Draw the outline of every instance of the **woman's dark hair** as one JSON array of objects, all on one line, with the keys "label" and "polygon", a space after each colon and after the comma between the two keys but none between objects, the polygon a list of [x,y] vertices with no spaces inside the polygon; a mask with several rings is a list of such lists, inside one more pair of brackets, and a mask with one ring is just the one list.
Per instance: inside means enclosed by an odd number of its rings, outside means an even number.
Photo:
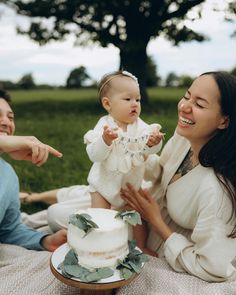
[{"label": "woman's dark hair", "polygon": [[[226,116],[228,119],[228,127],[224,129],[219,129],[216,135],[205,144],[200,151],[199,156],[199,160],[202,166],[207,167],[212,167],[217,177],[227,191],[232,204],[232,213],[230,219],[235,219],[236,215],[236,77],[226,72],[207,72],[201,75],[211,75],[214,79],[218,86],[220,94],[220,103],[222,115]],[[236,238],[236,221],[234,227],[228,237]]]}]

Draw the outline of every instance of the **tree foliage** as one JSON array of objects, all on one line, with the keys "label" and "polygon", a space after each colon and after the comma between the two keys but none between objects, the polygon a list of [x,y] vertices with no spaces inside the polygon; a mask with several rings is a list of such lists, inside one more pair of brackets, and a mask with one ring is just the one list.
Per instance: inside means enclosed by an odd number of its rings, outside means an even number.
[{"label": "tree foliage", "polygon": [[192,83],[194,81],[195,77],[192,77],[188,75],[182,75],[178,76],[176,73],[172,72],[170,72],[167,76],[165,82],[165,86],[168,87],[189,87]]},{"label": "tree foliage", "polygon": [[[1,0],[9,5],[12,5],[19,14],[31,17],[31,24],[28,30],[23,31],[19,27],[18,32],[26,34],[32,39],[42,45],[52,40],[62,40],[69,34],[73,33],[76,37],[76,43],[80,45],[85,45],[96,43],[104,47],[112,44],[120,50],[120,67],[129,71],[136,75],[139,79],[142,93],[145,99],[147,55],[146,48],[151,39],[158,36],[162,36],[171,41],[174,45],[178,45],[179,43],[193,40],[202,41],[207,38],[205,35],[194,31],[186,25],[185,20],[190,19],[192,21],[201,17],[201,6],[206,0],[133,0],[83,0]],[[190,16],[188,13],[194,6],[197,10]],[[230,2],[235,2],[235,0],[226,0]]]},{"label": "tree foliage", "polygon": [[[236,15],[236,1],[234,0],[231,1],[230,0],[227,8],[225,11],[225,19],[230,22],[231,22],[235,21]],[[231,36],[235,38],[236,36],[236,31],[235,29]]]},{"label": "tree foliage", "polygon": [[90,77],[87,73],[86,69],[84,66],[80,66],[80,67],[73,69],[69,75],[68,79],[67,77],[66,87],[69,88],[81,88],[88,79],[90,79]]},{"label": "tree foliage", "polygon": [[231,70],[231,74],[235,75],[236,77],[236,67],[235,67]]},{"label": "tree foliage", "polygon": [[195,78],[192,77],[188,75],[181,75],[179,78],[179,82],[178,86],[181,87],[190,87],[190,86],[194,80]]},{"label": "tree foliage", "polygon": [[170,72],[167,76],[166,78],[165,85],[167,87],[177,87],[179,84],[179,77],[174,72]]},{"label": "tree foliage", "polygon": [[26,74],[19,80],[18,85],[20,89],[24,89],[27,90],[35,88],[35,84],[34,79],[31,73],[27,74]]}]

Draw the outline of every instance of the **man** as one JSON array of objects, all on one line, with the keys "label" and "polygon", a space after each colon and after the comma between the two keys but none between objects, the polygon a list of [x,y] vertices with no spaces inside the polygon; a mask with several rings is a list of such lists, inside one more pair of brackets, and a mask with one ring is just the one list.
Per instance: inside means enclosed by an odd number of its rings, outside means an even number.
[{"label": "man", "polygon": [[[19,184],[17,176],[11,166],[7,162],[0,158],[0,239],[0,243],[18,245],[29,249],[54,251],[57,247],[66,242],[66,231],[62,230],[52,235],[47,235],[46,233],[38,232],[22,224],[20,214],[19,191]],[[4,90],[0,90],[0,153],[8,153],[13,159],[20,160],[27,160],[38,166],[42,165],[46,162],[49,154],[51,154],[56,157],[61,157],[62,154],[50,146],[43,143],[33,136],[13,136],[15,130],[14,113],[9,104],[10,98]]]}]

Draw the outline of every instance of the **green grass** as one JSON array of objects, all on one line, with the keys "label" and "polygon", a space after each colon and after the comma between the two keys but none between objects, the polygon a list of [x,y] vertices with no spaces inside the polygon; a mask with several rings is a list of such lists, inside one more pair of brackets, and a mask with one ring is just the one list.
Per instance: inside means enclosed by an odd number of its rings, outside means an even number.
[{"label": "green grass", "polygon": [[[97,98],[97,94],[95,89],[86,89],[84,90],[17,91],[10,92],[13,99],[12,108],[14,109],[16,121],[16,134],[21,135],[34,135],[45,142],[60,150],[63,154],[63,159],[58,159],[51,157],[45,165],[39,168],[30,163],[14,161],[4,156],[14,167],[19,177],[21,190],[30,191],[42,191],[77,184],[86,184],[87,177],[91,164],[86,153],[83,137],[87,130],[93,128],[99,117],[106,113],[99,104]],[[166,133],[166,140],[172,135],[176,124],[176,118],[177,114],[176,109],[178,100],[185,91],[182,89],[167,89],[154,88],[149,89],[150,101],[150,105],[143,108],[141,118],[149,123],[159,122],[162,126],[162,130]],[[31,212],[36,211],[44,207],[37,205],[24,207],[22,209]]]},{"label": "green grass", "polygon": [[62,89],[48,90],[32,90],[24,91],[26,90],[12,91],[11,93],[14,98],[15,103],[37,102],[46,101],[74,101],[92,99],[96,99],[97,94],[97,90],[95,88],[93,89],[69,90]]}]

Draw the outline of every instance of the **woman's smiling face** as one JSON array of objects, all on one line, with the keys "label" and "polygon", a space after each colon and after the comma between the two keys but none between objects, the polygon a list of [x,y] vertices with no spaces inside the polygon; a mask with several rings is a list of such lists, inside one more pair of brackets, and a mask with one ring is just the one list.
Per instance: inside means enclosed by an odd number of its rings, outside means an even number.
[{"label": "woman's smiling face", "polygon": [[226,117],[222,115],[220,103],[220,93],[217,84],[214,79],[212,75],[204,75],[197,78],[192,84],[178,104],[178,122],[176,130],[179,135],[183,136],[188,139],[191,143],[195,143],[202,147],[207,141],[214,136],[219,129],[223,129],[227,127],[228,122]]}]

